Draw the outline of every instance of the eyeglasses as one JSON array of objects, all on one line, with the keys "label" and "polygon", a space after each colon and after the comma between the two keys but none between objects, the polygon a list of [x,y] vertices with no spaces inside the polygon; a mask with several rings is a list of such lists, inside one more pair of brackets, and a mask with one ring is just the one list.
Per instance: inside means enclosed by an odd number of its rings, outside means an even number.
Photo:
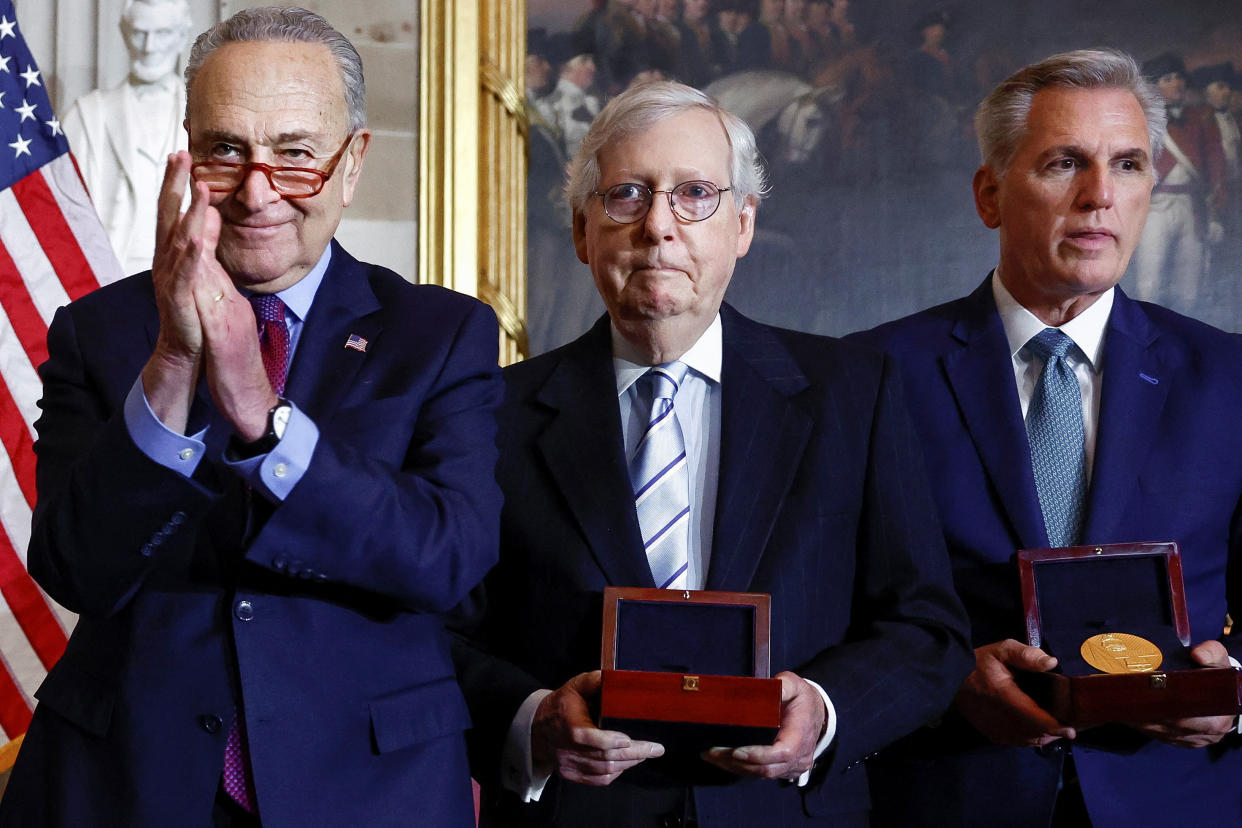
[{"label": "eyeglasses", "polygon": [[710,218],[718,210],[722,193],[731,191],[732,187],[718,187],[710,182],[697,180],[680,183],[670,191],[655,190],[639,183],[623,183],[612,186],[604,192],[593,192],[594,196],[601,197],[606,214],[614,221],[623,224],[634,223],[644,218],[649,213],[655,193],[665,194],[668,198],[671,211],[680,219],[691,222],[698,222]]},{"label": "eyeglasses", "polygon": [[256,170],[263,173],[272,189],[285,198],[308,198],[319,194],[334,172],[337,165],[356,133],[351,133],[331,158],[323,170],[307,167],[276,167],[256,162],[237,163],[218,161],[199,161],[191,165],[191,174],[194,181],[207,184],[209,191],[216,193],[232,193],[238,190],[252,171]]}]

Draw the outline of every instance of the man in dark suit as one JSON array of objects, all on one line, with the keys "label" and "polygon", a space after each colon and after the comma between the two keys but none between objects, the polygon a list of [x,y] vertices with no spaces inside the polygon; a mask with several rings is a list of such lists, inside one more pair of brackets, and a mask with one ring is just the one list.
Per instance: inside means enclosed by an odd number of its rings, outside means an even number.
[{"label": "man in dark suit", "polygon": [[[736,262],[750,245],[763,176],[750,129],[699,91],[676,83],[659,83],[631,89],[604,108],[572,165],[569,191],[578,257],[590,267],[609,313],[590,331],[566,346],[509,369],[501,422],[499,478],[505,497],[500,565],[484,584],[482,622],[456,653],[475,728],[472,768],[484,786],[484,825],[626,826],[865,825],[868,804],[865,775],[856,767],[864,756],[941,713],[963,672],[963,620],[950,587],[937,525],[896,380],[883,357],[868,349],[761,325],[721,303]],[[782,683],[781,728],[772,745],[712,749],[703,757],[735,784],[698,786],[640,763],[662,754],[663,746],[594,727],[589,712],[600,690],[601,592],[608,585],[765,592],[772,595],[771,662]],[[681,453],[648,479],[640,467],[674,427]],[[678,384],[670,401],[656,391],[666,373]],[[652,502],[667,513],[653,524]],[[664,414],[648,428],[657,402]]]},{"label": "man in dark suit", "polygon": [[[1217,825],[1242,825],[1242,757],[1234,716],[1110,726],[1077,732],[1054,718],[1014,684],[1017,671],[1049,671],[1058,660],[1026,644],[1015,549],[1171,539],[1180,542],[1193,641],[1192,658],[1202,665],[1227,667],[1242,648],[1221,636],[1228,610],[1242,607],[1242,434],[1235,424],[1242,407],[1242,340],[1163,308],[1131,300],[1117,286],[1144,225],[1164,131],[1163,103],[1129,56],[1109,50],[1055,55],[1008,78],[980,106],[975,122],[984,163],[973,179],[978,215],[1000,235],[1000,265],[973,294],[863,334],[898,359],[937,498],[958,590],[971,616],[977,666],[958,692],[954,711],[941,726],[923,731],[871,764],[878,825],[937,826],[1160,825],[1191,819]],[[1065,454],[1044,468],[1050,443]],[[1047,413],[1054,408],[1065,413],[1050,430]],[[1064,347],[1044,351],[1050,338]]]},{"label": "man in dark suit", "polygon": [[[243,11],[198,38],[187,69],[189,151],[170,156],[160,200],[156,266],[61,309],[51,325],[38,439],[38,499],[29,554],[30,571],[52,596],[81,615],[66,652],[37,693],[40,701],[0,813],[4,826],[199,826],[474,825],[463,732],[468,723],[440,615],[467,594],[495,559],[500,494],[494,482],[494,408],[501,398],[494,316],[476,301],[432,287],[414,287],[390,271],[356,261],[331,239],[353,196],[368,144],[361,63],[349,42],[318,16],[297,8]],[[187,213],[177,215],[188,178],[194,191]]]}]

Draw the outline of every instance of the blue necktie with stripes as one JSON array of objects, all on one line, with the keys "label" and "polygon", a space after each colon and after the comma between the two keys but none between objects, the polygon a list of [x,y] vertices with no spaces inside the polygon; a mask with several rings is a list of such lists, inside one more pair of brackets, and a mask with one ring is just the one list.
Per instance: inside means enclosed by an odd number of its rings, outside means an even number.
[{"label": "blue necktie with stripes", "polygon": [[655,366],[639,380],[646,385],[641,390],[650,394],[651,406],[647,429],[630,464],[630,474],[634,492],[636,510],[646,553],[655,583],[660,588],[685,589],[687,583],[689,523],[690,515],[688,466],[684,437],[675,415],[673,398],[689,370],[683,363],[675,361]]},{"label": "blue necktie with stripes", "polygon": [[1071,546],[1078,543],[1086,497],[1085,447],[1081,387],[1065,356],[1076,347],[1071,338],[1055,328],[1046,328],[1027,343],[1027,347],[1046,363],[1036,383],[1026,417],[1035,481],[1050,545],[1054,547]]}]

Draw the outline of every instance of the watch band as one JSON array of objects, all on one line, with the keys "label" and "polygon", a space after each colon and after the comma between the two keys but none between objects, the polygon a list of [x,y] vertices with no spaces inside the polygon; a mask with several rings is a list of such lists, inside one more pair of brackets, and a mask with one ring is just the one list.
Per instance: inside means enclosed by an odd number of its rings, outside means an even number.
[{"label": "watch band", "polygon": [[269,452],[276,447],[283,435],[293,406],[288,399],[278,397],[277,403],[268,411],[266,432],[256,440],[249,442],[240,441],[235,434],[230,438],[227,448],[228,458],[235,461],[250,459]]}]

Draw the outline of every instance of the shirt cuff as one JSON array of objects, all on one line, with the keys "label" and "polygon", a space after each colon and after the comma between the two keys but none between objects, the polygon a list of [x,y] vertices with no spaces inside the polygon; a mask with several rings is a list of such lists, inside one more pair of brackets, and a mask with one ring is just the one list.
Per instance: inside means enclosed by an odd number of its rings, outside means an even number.
[{"label": "shirt cuff", "polygon": [[[1242,716],[1235,717],[1235,732],[1242,735]],[[1235,670],[1242,670],[1242,663],[1237,659],[1231,656],[1228,657]]]},{"label": "shirt cuff", "polygon": [[203,455],[205,444],[201,441],[207,431],[206,427],[193,435],[187,436],[168,429],[149,407],[140,375],[131,388],[125,400],[123,414],[127,430],[132,440],[142,453],[155,462],[188,478],[193,475]]},{"label": "shirt cuff", "polygon": [[[817,760],[830,744],[835,736],[837,725],[837,719],[834,706],[824,689],[815,682],[808,679],[804,679],[818,692],[825,706],[826,717],[824,733],[816,745],[813,758]],[[797,781],[798,787],[805,787],[809,782],[812,768],[801,774]]]},{"label": "shirt cuff", "polygon": [[503,787],[518,795],[523,802],[534,802],[539,800],[551,774],[541,774],[537,776],[533,768],[531,745],[531,729],[534,717],[540,702],[554,691],[542,689],[531,693],[519,708],[512,721],[502,752],[501,782]]},{"label": "shirt cuff", "polygon": [[282,502],[306,473],[319,438],[319,432],[315,423],[294,404],[290,403],[291,413],[284,433],[278,443],[270,452],[242,460],[232,461],[225,455],[224,462],[255,489],[274,502]]}]

